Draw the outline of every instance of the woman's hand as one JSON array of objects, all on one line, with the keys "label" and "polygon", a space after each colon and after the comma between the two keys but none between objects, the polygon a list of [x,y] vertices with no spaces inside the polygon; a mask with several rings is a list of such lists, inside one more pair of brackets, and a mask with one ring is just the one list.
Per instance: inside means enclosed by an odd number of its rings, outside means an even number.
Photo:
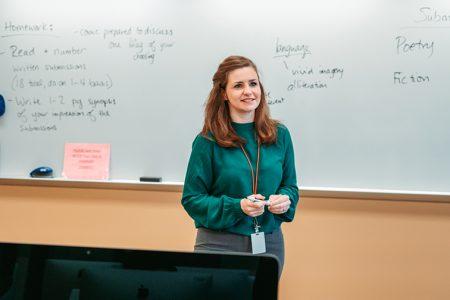
[{"label": "woman's hand", "polygon": [[271,195],[269,198],[270,204],[268,208],[268,210],[274,214],[280,214],[284,213],[289,209],[291,202],[288,196],[284,195]]},{"label": "woman's hand", "polygon": [[[259,201],[253,202],[247,198],[243,198],[240,203],[242,211],[247,215],[251,217],[256,217],[263,214],[264,212],[265,201]],[[252,197],[259,200],[263,200],[266,198],[260,194],[256,194],[248,196],[248,197]]]}]

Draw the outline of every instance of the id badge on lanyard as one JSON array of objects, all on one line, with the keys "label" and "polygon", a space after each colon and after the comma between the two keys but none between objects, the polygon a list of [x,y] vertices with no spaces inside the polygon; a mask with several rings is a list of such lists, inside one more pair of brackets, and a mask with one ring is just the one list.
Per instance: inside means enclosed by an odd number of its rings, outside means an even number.
[{"label": "id badge on lanyard", "polygon": [[[255,233],[251,234],[251,238],[252,252],[254,254],[260,254],[266,252],[266,248],[265,237],[264,232],[259,230],[260,226],[258,223],[256,216],[253,220],[253,222]],[[257,188],[259,168],[260,152],[260,144],[258,139],[257,163],[256,161],[256,177],[254,174],[253,168],[250,159],[242,145],[240,146],[248,162],[251,171],[252,179],[253,190],[253,194],[257,194]]]},{"label": "id badge on lanyard", "polygon": [[265,237],[264,232],[260,231],[259,230],[260,225],[257,225],[257,220],[258,219],[254,218],[255,229],[255,233],[251,234],[251,238],[252,252],[254,254],[259,254],[264,253],[266,252],[266,248]]},{"label": "id badge on lanyard", "polygon": [[252,234],[251,235],[252,253],[255,254],[259,254],[264,253],[266,252],[266,248],[264,232],[256,232]]}]

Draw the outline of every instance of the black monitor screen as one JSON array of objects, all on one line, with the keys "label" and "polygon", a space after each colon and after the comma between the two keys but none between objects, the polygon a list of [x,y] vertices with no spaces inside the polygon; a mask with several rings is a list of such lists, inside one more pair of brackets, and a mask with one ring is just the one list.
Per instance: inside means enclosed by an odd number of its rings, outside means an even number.
[{"label": "black monitor screen", "polygon": [[81,299],[233,299],[276,299],[278,284],[278,262],[273,256],[265,255],[258,256],[241,254],[173,252],[55,246],[15,244],[0,244],[0,300],[19,299],[43,299],[47,300],[60,299],[76,300]]}]

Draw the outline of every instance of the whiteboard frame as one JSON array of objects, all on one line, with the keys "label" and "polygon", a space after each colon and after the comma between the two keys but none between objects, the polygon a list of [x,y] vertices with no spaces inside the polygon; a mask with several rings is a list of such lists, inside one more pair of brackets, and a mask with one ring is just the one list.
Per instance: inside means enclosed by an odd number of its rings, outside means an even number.
[{"label": "whiteboard frame", "polygon": [[[450,193],[443,193],[423,191],[380,190],[370,189],[339,188],[317,187],[301,187],[299,189],[300,197],[347,199],[375,200],[388,201],[432,202],[450,203]],[[168,182],[154,183],[125,180],[95,181],[81,180],[69,180],[61,178],[44,179],[38,178],[0,178],[0,185],[19,186],[53,187],[68,188],[80,188],[103,189],[150,191],[175,192],[181,193],[183,189],[183,182]]]}]

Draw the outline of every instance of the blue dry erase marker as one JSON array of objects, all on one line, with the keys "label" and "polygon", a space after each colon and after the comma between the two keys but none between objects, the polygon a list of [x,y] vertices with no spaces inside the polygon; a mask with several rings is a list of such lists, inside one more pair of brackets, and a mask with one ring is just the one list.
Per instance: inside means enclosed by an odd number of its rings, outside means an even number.
[{"label": "blue dry erase marker", "polygon": [[5,112],[5,103],[4,99],[2,95],[0,95],[0,116],[2,116]]}]

